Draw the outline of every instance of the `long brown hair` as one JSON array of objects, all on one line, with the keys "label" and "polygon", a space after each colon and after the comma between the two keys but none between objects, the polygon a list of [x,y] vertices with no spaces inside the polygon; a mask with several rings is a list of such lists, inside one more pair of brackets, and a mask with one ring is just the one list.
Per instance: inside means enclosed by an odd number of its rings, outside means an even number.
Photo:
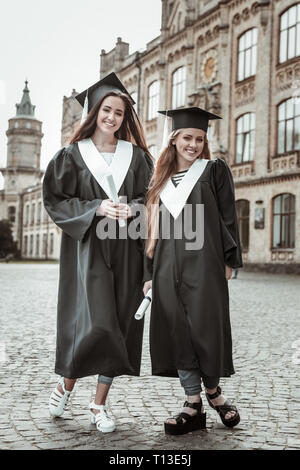
[{"label": "long brown hair", "polygon": [[[176,148],[172,140],[177,136],[182,129],[178,130],[174,131],[169,135],[167,147],[161,153],[157,161],[154,172],[149,185],[149,189],[147,195],[146,210],[147,216],[148,236],[146,242],[146,254],[149,258],[153,258],[158,235],[159,213],[159,202],[160,194],[168,180],[177,170],[177,159]],[[210,159],[211,156],[208,144],[207,136],[205,133],[204,140],[204,146],[201,154],[198,158]]]},{"label": "long brown hair", "polygon": [[75,132],[70,140],[70,144],[89,138],[93,135],[96,129],[98,113],[101,106],[105,98],[109,96],[113,96],[121,98],[125,106],[124,118],[121,126],[115,133],[115,137],[118,139],[125,140],[137,145],[151,156],[145,140],[144,132],[141,124],[128,96],[125,93],[112,91],[105,94],[93,107],[88,114],[86,119]]}]

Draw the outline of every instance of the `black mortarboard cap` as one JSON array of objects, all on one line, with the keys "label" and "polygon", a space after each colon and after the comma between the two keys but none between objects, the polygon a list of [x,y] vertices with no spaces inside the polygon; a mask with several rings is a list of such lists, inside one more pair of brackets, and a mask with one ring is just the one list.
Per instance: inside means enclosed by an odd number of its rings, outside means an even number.
[{"label": "black mortarboard cap", "polygon": [[75,97],[78,102],[84,107],[86,96],[88,99],[88,108],[87,112],[89,112],[96,103],[107,93],[112,91],[125,93],[129,96],[133,104],[136,104],[117,76],[114,71],[84,91],[79,94]]},{"label": "black mortarboard cap", "polygon": [[184,128],[194,128],[201,129],[206,132],[207,132],[209,120],[222,119],[221,117],[202,109],[198,107],[189,107],[187,108],[183,108],[171,110],[159,111],[159,113],[172,118],[172,131]]}]

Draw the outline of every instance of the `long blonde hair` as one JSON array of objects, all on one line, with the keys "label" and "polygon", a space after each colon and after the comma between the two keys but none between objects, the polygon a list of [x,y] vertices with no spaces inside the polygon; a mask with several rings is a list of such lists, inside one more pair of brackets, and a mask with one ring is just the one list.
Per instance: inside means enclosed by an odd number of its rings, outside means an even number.
[{"label": "long blonde hair", "polygon": [[[148,234],[145,251],[148,258],[153,258],[158,235],[159,215],[159,202],[160,194],[168,180],[171,176],[177,172],[177,156],[176,147],[172,140],[183,130],[179,129],[171,133],[168,138],[168,145],[161,153],[157,161],[154,172],[149,184],[149,189],[147,195],[146,206]],[[205,133],[204,140],[204,146],[201,155],[197,158],[203,158],[210,159],[211,157],[208,145],[207,135]]]}]

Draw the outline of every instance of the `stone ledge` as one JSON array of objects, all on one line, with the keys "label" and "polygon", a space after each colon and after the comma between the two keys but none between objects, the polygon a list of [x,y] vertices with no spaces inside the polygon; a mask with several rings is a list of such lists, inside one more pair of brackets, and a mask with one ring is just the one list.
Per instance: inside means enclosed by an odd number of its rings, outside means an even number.
[{"label": "stone ledge", "polygon": [[248,263],[244,263],[243,271],[250,272],[263,272],[281,274],[293,274],[300,275],[300,263]]},{"label": "stone ledge", "polygon": [[254,173],[254,162],[252,159],[252,161],[236,164],[231,165],[231,169],[232,175],[235,180],[239,178],[243,178],[250,177],[255,174]]},{"label": "stone ledge", "polygon": [[299,150],[294,152],[288,154],[278,155],[277,155],[271,158],[270,165],[271,166],[270,171],[271,172],[283,173],[287,171],[293,171],[298,169],[300,165],[300,154]]}]

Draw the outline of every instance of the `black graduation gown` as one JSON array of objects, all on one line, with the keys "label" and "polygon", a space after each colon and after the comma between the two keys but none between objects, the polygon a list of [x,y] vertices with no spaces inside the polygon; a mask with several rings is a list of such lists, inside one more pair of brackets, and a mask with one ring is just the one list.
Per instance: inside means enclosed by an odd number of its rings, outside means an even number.
[{"label": "black graduation gown", "polygon": [[[58,151],[49,164],[44,177],[43,186],[44,205],[51,218],[62,230],[57,318],[57,342],[55,372],[67,378],[77,378],[97,374],[113,377],[124,374],[139,375],[142,349],[143,322],[134,320],[134,315],[143,297],[142,289],[143,269],[143,245],[141,240],[125,239],[110,239],[100,240],[96,234],[97,223],[104,218],[94,215],[102,200],[109,198],[89,170],[79,150],[78,143]],[[144,198],[152,171],[152,160],[142,149],[134,145],[131,162],[118,195],[126,195],[129,205],[144,203]],[[111,219],[105,219],[111,223],[115,223],[118,230],[127,230],[131,218],[127,220],[126,228],[118,229],[118,222]]]},{"label": "black graduation gown", "polygon": [[146,273],[144,280],[152,279],[152,291],[153,297],[151,309],[150,334],[150,349],[153,375],[176,377],[178,369],[198,369],[207,377],[227,377],[234,373],[232,357],[232,343],[229,307],[228,283],[225,277],[225,263],[233,268],[243,267],[235,206],[234,185],[230,169],[222,159],[209,160],[205,169],[193,188],[185,204],[204,204],[204,243],[202,249],[194,251],[186,249],[186,238],[174,239],[174,219],[171,215],[172,226],[170,240],[161,238],[161,223],[153,260],[145,257]]}]

